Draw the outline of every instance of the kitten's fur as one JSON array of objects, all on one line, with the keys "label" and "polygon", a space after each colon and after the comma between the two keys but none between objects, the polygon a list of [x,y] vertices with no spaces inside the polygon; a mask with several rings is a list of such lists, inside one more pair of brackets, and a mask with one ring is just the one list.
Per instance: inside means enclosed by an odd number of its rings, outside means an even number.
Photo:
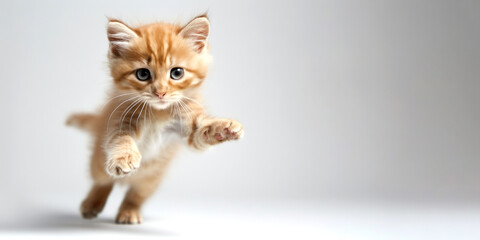
[{"label": "kitten's fur", "polygon": [[[224,141],[241,138],[243,131],[241,124],[234,120],[209,117],[200,106],[198,88],[205,79],[210,58],[208,51],[209,19],[203,15],[195,18],[184,26],[165,23],[155,23],[134,28],[130,27],[118,20],[111,19],[108,23],[107,32],[110,45],[108,57],[110,69],[114,82],[108,101],[98,114],[74,114],[67,120],[67,124],[76,126],[91,132],[95,138],[91,163],[91,173],[94,183],[88,195],[81,205],[81,212],[84,218],[94,218],[102,210],[115,182],[129,184],[129,189],[121,205],[116,219],[116,223],[140,223],[142,219],[140,213],[141,206],[157,187],[167,166],[179,149],[183,141],[193,148],[201,150]],[[151,79],[147,81],[137,80],[136,69],[147,68],[151,74]],[[173,80],[170,76],[170,70],[175,67],[184,68],[184,76],[179,80]]]}]

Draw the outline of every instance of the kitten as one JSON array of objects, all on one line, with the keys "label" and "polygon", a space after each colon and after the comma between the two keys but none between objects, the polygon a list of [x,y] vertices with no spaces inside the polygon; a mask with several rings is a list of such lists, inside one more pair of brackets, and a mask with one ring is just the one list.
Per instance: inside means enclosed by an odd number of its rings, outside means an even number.
[{"label": "kitten", "polygon": [[116,223],[132,224],[141,222],[140,208],[144,202],[156,189],[168,164],[178,151],[183,142],[194,149],[203,150],[213,145],[230,140],[239,139],[243,134],[243,129],[240,123],[232,119],[214,118],[205,113],[200,103],[199,87],[205,79],[210,59],[208,52],[209,21],[206,15],[200,15],[183,26],[165,23],[155,23],[134,28],[130,27],[118,20],[109,19],[107,30],[109,45],[108,56],[110,71],[114,84],[109,94],[111,98],[97,114],[74,114],[67,120],[67,124],[76,126],[93,134],[95,140],[91,160],[91,173],[94,183],[88,195],[81,205],[81,213],[84,218],[94,218],[101,212],[112,189],[114,183],[127,183],[129,188],[116,217]]}]

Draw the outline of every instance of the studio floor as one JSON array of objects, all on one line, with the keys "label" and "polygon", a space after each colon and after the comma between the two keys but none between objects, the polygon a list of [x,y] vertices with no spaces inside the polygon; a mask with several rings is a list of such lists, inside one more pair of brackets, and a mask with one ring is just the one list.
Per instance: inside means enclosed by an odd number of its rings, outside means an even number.
[{"label": "studio floor", "polygon": [[113,220],[117,202],[109,204],[99,218],[92,220],[85,220],[79,217],[76,204],[64,199],[42,203],[36,207],[26,208],[14,217],[1,220],[0,239],[21,238],[49,239],[56,238],[71,238],[102,237],[175,239],[353,239],[383,240],[388,239],[436,239],[480,239],[480,208],[465,204],[448,204],[424,203],[420,204],[359,202],[337,201],[271,201],[207,200],[163,199],[155,198],[150,201],[144,210],[144,222],[140,225],[116,225]]}]

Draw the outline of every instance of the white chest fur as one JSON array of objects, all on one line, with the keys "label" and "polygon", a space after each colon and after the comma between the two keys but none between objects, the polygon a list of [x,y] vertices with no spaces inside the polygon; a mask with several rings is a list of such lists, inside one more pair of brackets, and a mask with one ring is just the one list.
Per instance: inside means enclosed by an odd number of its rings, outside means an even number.
[{"label": "white chest fur", "polygon": [[173,142],[180,140],[180,138],[176,130],[176,123],[172,121],[173,122],[155,123],[145,124],[142,130],[142,134],[136,142],[139,150],[142,156],[142,161],[150,161],[158,157],[161,152]]}]

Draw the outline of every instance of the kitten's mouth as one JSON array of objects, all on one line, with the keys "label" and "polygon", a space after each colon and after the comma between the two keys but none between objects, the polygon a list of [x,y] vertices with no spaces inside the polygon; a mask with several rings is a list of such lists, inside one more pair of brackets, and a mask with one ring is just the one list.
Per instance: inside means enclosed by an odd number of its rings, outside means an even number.
[{"label": "kitten's mouth", "polygon": [[167,99],[164,99],[154,98],[149,101],[149,104],[158,109],[165,109],[169,107],[172,101]]},{"label": "kitten's mouth", "polygon": [[171,100],[167,99],[157,99],[157,102],[160,104],[167,104],[173,102]]}]

